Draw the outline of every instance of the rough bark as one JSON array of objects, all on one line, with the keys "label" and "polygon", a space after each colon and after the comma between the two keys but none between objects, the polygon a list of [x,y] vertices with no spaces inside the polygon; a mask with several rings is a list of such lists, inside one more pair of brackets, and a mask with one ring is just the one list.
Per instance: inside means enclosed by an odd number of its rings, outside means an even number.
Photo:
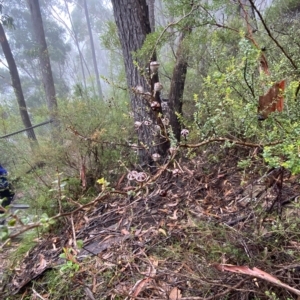
[{"label": "rough bark", "polygon": [[[146,37],[151,31],[146,0],[112,0],[115,20],[118,28],[118,31],[123,53],[125,67],[127,80],[127,84],[130,90],[138,86],[142,86],[145,92],[152,90],[150,86],[154,84],[155,80],[154,80],[149,84],[145,78],[140,72],[134,63],[132,53],[141,48]],[[154,126],[158,124],[158,113],[162,111],[152,111],[148,101],[147,101],[137,93],[131,92],[130,95],[131,104],[134,115],[134,121],[143,122],[150,119],[152,121],[152,125],[145,125],[144,123],[139,127],[138,132],[139,145],[143,147],[139,151],[140,160],[144,164],[151,164],[151,155],[154,153],[158,153],[164,157],[168,148],[168,144],[166,140],[159,143],[156,143],[154,138],[155,132]],[[146,66],[146,62],[138,62],[140,67],[144,70]],[[152,100],[156,99],[160,102],[159,93],[153,96]]]},{"label": "rough bark", "polygon": [[92,56],[94,68],[96,80],[98,93],[100,100],[103,100],[103,96],[102,91],[100,80],[99,73],[97,65],[96,55],[95,50],[93,37],[91,27],[89,15],[87,6],[87,2],[88,1],[84,0],[84,7],[85,15],[87,23],[88,30],[89,34],[90,44],[91,46]]},{"label": "rough bark", "polygon": [[[3,52],[5,56],[8,65],[11,78],[12,84],[17,100],[20,114],[24,127],[27,128],[33,127],[32,126],[28,113],[25,100],[18,71],[14,58],[3,27],[0,22],[0,40]],[[37,140],[33,129],[28,129],[26,132],[29,139],[37,143]]]},{"label": "rough bark", "polygon": [[57,112],[57,104],[56,95],[53,77],[51,67],[49,55],[46,41],[45,36],[42,18],[40,9],[39,0],[27,0],[31,14],[32,21],[33,25],[33,28],[39,51],[39,59],[42,75],[42,79],[45,91],[47,102],[48,107],[51,119],[53,120],[55,126],[58,127]]},{"label": "rough bark", "polygon": [[176,113],[181,114],[182,112],[182,100],[184,91],[186,75],[187,71],[188,64],[187,59],[187,53],[183,51],[183,42],[186,35],[190,30],[185,31],[187,32],[182,32],[179,40],[179,44],[176,53],[176,63],[173,72],[170,89],[169,96],[170,120],[170,125],[172,128],[173,133],[178,141],[180,141],[181,125],[176,114]]}]

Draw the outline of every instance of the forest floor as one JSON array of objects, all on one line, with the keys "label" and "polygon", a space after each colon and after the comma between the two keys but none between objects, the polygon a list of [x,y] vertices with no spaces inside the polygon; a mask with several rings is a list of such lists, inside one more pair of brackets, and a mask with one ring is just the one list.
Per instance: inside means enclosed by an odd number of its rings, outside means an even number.
[{"label": "forest floor", "polygon": [[[6,263],[7,270],[0,293],[1,299],[166,299],[174,300],[219,299],[299,299],[300,291],[300,205],[299,200],[300,193],[299,176],[293,176],[283,168],[268,169],[263,163],[256,150],[233,149],[226,150],[219,148],[188,160],[179,158],[161,167],[158,173],[150,178],[147,184],[139,185],[128,180],[123,173],[114,189],[96,196],[92,202],[76,209],[72,214],[66,213],[56,225],[36,242],[35,246],[13,266]],[[237,164],[242,156],[250,162],[248,168],[241,168]],[[8,258],[12,247],[7,245],[5,254]]]}]

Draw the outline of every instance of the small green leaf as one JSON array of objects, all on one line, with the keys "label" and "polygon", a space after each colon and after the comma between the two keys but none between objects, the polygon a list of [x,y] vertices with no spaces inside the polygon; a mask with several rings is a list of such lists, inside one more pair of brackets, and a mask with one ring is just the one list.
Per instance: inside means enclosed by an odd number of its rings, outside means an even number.
[{"label": "small green leaf", "polygon": [[16,219],[11,219],[8,221],[8,225],[11,226],[15,226],[16,222]]},{"label": "small green leaf", "polygon": [[83,240],[77,240],[76,242],[77,244],[77,246],[80,250],[82,248],[84,243]]}]

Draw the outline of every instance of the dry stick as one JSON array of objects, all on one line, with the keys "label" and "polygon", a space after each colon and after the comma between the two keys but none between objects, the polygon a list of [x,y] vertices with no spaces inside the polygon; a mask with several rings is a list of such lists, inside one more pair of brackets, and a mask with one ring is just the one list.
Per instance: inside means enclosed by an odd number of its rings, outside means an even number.
[{"label": "dry stick", "polygon": [[74,227],[73,214],[71,214],[71,217],[70,215],[72,229],[73,239],[74,249],[75,247],[76,251],[78,250],[76,238],[75,228]]},{"label": "dry stick", "polygon": [[46,300],[45,298],[40,295],[37,291],[34,291],[36,290],[32,288],[32,290],[35,296],[39,298],[39,299]]}]

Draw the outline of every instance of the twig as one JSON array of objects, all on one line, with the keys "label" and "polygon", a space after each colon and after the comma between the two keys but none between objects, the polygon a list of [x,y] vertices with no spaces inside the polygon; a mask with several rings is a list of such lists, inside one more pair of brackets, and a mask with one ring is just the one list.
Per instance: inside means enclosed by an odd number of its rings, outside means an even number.
[{"label": "twig", "polygon": [[45,300],[47,300],[43,297],[32,288],[32,290],[35,296],[36,296],[40,299]]},{"label": "twig", "polygon": [[185,15],[177,21],[169,23],[164,29],[156,41],[151,54],[150,57],[154,57],[153,56],[156,50],[156,48],[161,39],[169,27],[176,25],[179,23],[194,12],[197,8],[198,10],[199,5],[194,5],[191,10]]},{"label": "twig", "polygon": [[118,88],[119,89],[126,91],[130,90],[129,89],[119,85],[117,85],[114,83],[109,81],[109,79],[101,75],[100,78],[104,80],[104,81],[110,85],[111,85]]}]

